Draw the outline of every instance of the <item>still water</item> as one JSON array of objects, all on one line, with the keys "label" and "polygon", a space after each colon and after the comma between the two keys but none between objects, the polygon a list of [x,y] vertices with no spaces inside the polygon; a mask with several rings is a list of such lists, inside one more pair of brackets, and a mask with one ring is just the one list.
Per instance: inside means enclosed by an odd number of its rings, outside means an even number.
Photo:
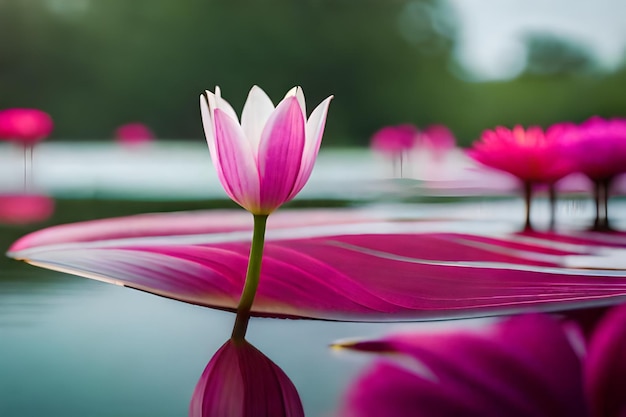
[{"label": "still water", "polygon": [[[232,314],[186,304],[133,290],[40,269],[3,258],[0,262],[0,416],[163,417],[185,417],[195,384],[212,355],[229,338],[234,318]],[[55,215],[47,221],[33,226],[0,226],[0,245],[3,251],[20,236],[48,225],[145,212],[197,209],[212,206],[233,207],[233,203],[207,193],[219,189],[207,168],[209,155],[203,147],[195,146],[175,153],[169,148],[152,150],[149,157],[142,153],[130,154],[107,148],[108,154],[72,147],[85,155],[70,162],[66,150],[54,148],[42,153],[39,168],[39,187],[58,197]],[[308,417],[331,416],[348,382],[371,359],[367,356],[330,350],[327,345],[339,339],[377,336],[407,326],[441,326],[437,323],[409,324],[381,324],[341,323],[303,320],[252,319],[247,339],[283,369],[298,389]],[[346,155],[328,155],[319,161],[328,168],[314,171],[313,186],[303,193],[305,205],[343,205],[348,203],[327,192],[338,188],[344,199],[346,195],[336,179],[343,177],[343,190],[355,190],[353,182],[364,175],[381,176],[380,171],[367,170],[371,161],[357,158],[350,167],[345,165]],[[468,207],[464,214],[485,219],[500,216],[522,219],[523,209],[520,200],[508,199],[502,207],[486,209],[480,201]],[[562,216],[590,219],[591,205],[585,199],[559,205]],[[624,223],[625,203],[619,202],[614,216]],[[174,186],[171,177],[178,176],[181,187]],[[139,201],[128,198],[138,193],[143,197]],[[433,212],[441,214],[441,207],[435,207]],[[205,188],[205,175],[211,185]],[[330,170],[338,167],[343,174]]]},{"label": "still water", "polygon": [[[89,416],[93,417],[118,416],[185,416],[193,389],[201,373],[213,354],[230,335],[234,315],[162,298],[142,292],[41,269],[4,258],[0,262],[0,416]],[[343,323],[301,320],[253,319],[250,325],[248,339],[286,372],[298,389],[308,416],[329,416],[346,384],[369,358],[330,350],[327,345],[340,338],[379,335],[398,325]],[[109,202],[92,200],[57,201],[57,214],[45,224],[62,223],[71,212],[77,220],[167,209],[193,208],[204,203]],[[1,226],[1,243],[4,249],[20,236],[43,226]]]}]

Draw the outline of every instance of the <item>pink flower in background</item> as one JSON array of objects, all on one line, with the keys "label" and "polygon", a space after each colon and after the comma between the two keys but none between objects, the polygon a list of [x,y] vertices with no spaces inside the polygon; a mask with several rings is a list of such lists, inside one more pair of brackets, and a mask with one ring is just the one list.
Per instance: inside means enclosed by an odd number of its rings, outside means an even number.
[{"label": "pink flower in background", "polygon": [[371,140],[371,147],[376,151],[392,157],[397,157],[415,146],[419,133],[418,129],[414,125],[408,124],[402,124],[400,125],[384,127],[373,134]]},{"label": "pink flower in background", "polygon": [[427,150],[430,151],[434,158],[438,160],[442,159],[446,154],[446,153],[455,148],[456,144],[456,140],[453,133],[446,125],[435,124],[429,126],[423,130],[420,136],[422,147]]},{"label": "pink flower in background", "polygon": [[563,155],[565,148],[565,144],[559,140],[567,130],[567,125],[557,124],[548,129],[545,133],[541,127],[533,126],[526,129],[519,125],[511,129],[500,127],[483,132],[480,140],[475,142],[467,154],[477,161],[489,167],[509,173],[524,182],[533,183],[554,183],[573,171],[573,166]]},{"label": "pink flower in background", "polygon": [[217,416],[240,417],[297,417],[304,416],[302,405],[296,389],[285,373],[266,356],[245,340],[237,341],[230,339],[215,354],[203,372],[192,396],[189,413],[189,417],[210,417]]},{"label": "pink flower in background", "polygon": [[[523,184],[524,194],[526,205],[526,215],[525,230],[532,229],[530,221],[530,210],[533,185],[543,183],[551,186],[552,213],[554,213],[554,183],[575,170],[572,161],[567,157],[570,141],[571,133],[575,128],[573,124],[565,123],[552,125],[545,133],[541,127],[533,126],[526,129],[519,125],[511,129],[504,127],[497,127],[492,130],[486,130],[467,153],[470,157],[484,165],[510,174],[518,178]],[[555,223],[552,215],[551,227]]]},{"label": "pink flower in background", "polygon": [[371,148],[375,151],[391,159],[393,166],[393,172],[396,176],[396,165],[398,165],[399,176],[403,177],[403,167],[405,155],[416,145],[419,135],[419,131],[414,125],[408,124],[392,126],[385,127],[375,132],[371,139]]},{"label": "pink flower in background", "polygon": [[53,122],[51,117],[46,113],[38,109],[18,108],[12,108],[0,111],[0,139],[14,141],[22,144],[25,146],[31,146],[49,136],[53,128]]},{"label": "pink flower in background", "polygon": [[203,124],[212,160],[222,184],[230,198],[253,214],[269,214],[284,203],[291,200],[302,189],[309,178],[321,143],[329,104],[332,96],[324,100],[311,114],[307,121],[304,95],[300,87],[293,88],[275,108],[271,101],[261,88],[254,86],[250,91],[242,112],[241,122],[229,103],[222,99],[219,87],[214,93],[207,91],[200,99]]},{"label": "pink flower in background", "polygon": [[568,156],[572,159],[577,170],[589,177],[593,181],[607,181],[626,171],[626,119],[615,118],[606,120],[596,116],[582,123],[578,128],[569,148]]},{"label": "pink flower in background", "polygon": [[626,397],[623,392],[626,385],[626,305],[614,309],[599,323],[586,346],[579,330],[572,322],[562,325],[547,315],[530,315],[513,317],[479,329],[434,334],[421,332],[394,335],[381,339],[337,346],[382,354],[381,358],[354,382],[348,390],[340,417],[414,417],[480,416],[484,417],[519,416],[614,417],[626,415]]},{"label": "pink flower in background", "polygon": [[45,221],[53,215],[55,203],[52,198],[44,195],[32,194],[8,194],[6,195],[0,195],[0,223],[7,224],[27,224]]},{"label": "pink flower in background", "polygon": [[135,145],[150,142],[155,139],[155,136],[151,129],[146,125],[138,122],[130,123],[119,126],[115,131],[115,139],[121,143],[127,145]]},{"label": "pink flower in background", "polygon": [[608,202],[611,191],[611,186],[615,178],[626,171],[626,119],[615,118],[606,120],[596,116],[591,118],[580,125],[572,136],[567,156],[574,162],[577,171],[583,172],[594,184],[594,197],[596,205],[596,216],[593,229],[603,231],[610,230],[608,210]]}]

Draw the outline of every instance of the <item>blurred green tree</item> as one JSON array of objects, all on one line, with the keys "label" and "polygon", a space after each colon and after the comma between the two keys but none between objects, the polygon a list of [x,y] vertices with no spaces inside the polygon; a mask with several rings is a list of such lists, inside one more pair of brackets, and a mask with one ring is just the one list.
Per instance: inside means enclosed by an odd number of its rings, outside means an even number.
[{"label": "blurred green tree", "polygon": [[[109,139],[116,125],[137,120],[148,124],[162,138],[200,138],[202,134],[197,101],[200,92],[220,84],[226,97],[239,112],[251,85],[260,84],[276,102],[292,85],[301,84],[311,104],[333,93],[335,97],[328,122],[325,145],[368,144],[370,134],[383,125],[409,122],[421,126],[432,123],[447,123],[466,145],[485,129],[497,124],[546,124],[565,119],[579,120],[591,114],[624,113],[626,98],[616,93],[624,89],[624,71],[606,77],[588,73],[577,77],[527,76],[505,83],[467,83],[450,71],[457,21],[444,2],[433,0],[231,0],[106,0],[0,0],[0,107],[26,106],[44,108],[56,121],[54,137],[66,139]],[[549,51],[544,58],[532,58],[536,63],[554,56]],[[556,50],[568,52],[560,43]]]}]

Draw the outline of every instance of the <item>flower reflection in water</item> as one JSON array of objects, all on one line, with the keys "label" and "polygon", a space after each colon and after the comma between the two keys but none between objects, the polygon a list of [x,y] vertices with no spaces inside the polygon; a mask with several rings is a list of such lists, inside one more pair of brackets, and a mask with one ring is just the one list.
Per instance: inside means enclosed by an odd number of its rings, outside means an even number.
[{"label": "flower reflection in water", "polygon": [[287,376],[278,366],[246,340],[229,339],[215,354],[203,372],[193,394],[189,413],[189,417],[227,416],[232,417],[246,416],[251,417],[295,417],[304,416],[303,408],[296,388]]},{"label": "flower reflection in water", "polygon": [[27,224],[45,221],[51,217],[54,211],[54,199],[45,195],[35,194],[6,194],[0,196],[0,224]]}]

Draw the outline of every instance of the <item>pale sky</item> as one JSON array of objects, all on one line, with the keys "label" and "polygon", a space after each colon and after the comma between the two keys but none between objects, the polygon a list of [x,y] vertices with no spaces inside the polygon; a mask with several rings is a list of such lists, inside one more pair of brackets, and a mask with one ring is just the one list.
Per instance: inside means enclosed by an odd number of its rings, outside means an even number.
[{"label": "pale sky", "polygon": [[626,1],[622,0],[442,0],[456,13],[459,24],[458,31],[459,36],[456,53],[458,61],[478,79],[498,79],[513,77],[524,65],[524,49],[521,41],[523,34],[529,31],[561,35],[578,42],[592,51],[600,63],[609,68],[614,68],[626,54]]}]

